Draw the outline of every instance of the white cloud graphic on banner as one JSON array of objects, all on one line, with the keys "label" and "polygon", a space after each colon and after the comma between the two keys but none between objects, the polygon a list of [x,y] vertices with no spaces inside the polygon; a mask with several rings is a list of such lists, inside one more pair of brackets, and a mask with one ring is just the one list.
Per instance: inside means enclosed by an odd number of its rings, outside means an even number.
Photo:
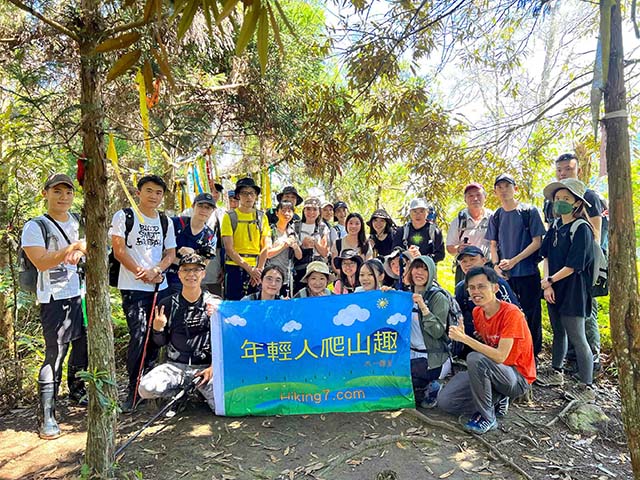
[{"label": "white cloud graphic on banner", "polygon": [[301,330],[303,325],[299,323],[294,320],[292,320],[283,325],[282,330],[284,332],[290,333],[296,330]]},{"label": "white cloud graphic on banner", "polygon": [[356,304],[352,304],[341,310],[338,313],[333,319],[333,324],[340,326],[340,325],[349,326],[353,325],[355,321],[364,322],[370,317],[370,312],[366,309],[362,308]]},{"label": "white cloud graphic on banner", "polygon": [[407,317],[406,316],[399,313],[396,313],[388,318],[386,322],[387,324],[392,325],[396,325],[400,323],[404,323],[407,319]]},{"label": "white cloud graphic on banner", "polygon": [[234,315],[228,318],[225,318],[224,322],[234,326],[238,326],[242,327],[246,326],[247,322],[246,319],[243,318],[237,315]]}]

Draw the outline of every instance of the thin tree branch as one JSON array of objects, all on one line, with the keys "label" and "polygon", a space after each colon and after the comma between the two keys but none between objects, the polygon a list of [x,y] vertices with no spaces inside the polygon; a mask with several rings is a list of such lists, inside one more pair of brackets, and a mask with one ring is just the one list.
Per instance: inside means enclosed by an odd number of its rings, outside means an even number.
[{"label": "thin tree branch", "polygon": [[11,3],[18,8],[34,16],[42,21],[52,27],[59,32],[69,37],[78,43],[80,40],[79,36],[74,32],[70,30],[61,24],[55,21],[48,18],[42,14],[38,12],[31,7],[25,4],[19,0],[7,0]]},{"label": "thin tree branch", "polygon": [[148,23],[143,19],[141,19],[136,21],[124,24],[105,30],[103,35],[108,38],[112,35],[129,30],[136,28],[142,27]]},{"label": "thin tree branch", "polygon": [[636,17],[636,8],[637,0],[633,0],[632,2],[631,9],[631,18],[635,33],[636,37],[636,38],[640,39],[640,29],[639,29]]}]

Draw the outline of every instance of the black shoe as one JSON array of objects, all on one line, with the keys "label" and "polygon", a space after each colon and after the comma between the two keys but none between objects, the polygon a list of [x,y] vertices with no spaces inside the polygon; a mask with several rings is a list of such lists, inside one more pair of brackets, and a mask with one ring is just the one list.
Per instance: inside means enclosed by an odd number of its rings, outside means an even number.
[{"label": "black shoe", "polygon": [[45,383],[39,385],[40,395],[40,414],[41,420],[39,428],[39,437],[42,439],[53,439],[57,438],[62,434],[55,418],[55,405],[56,401],[55,394],[55,387],[54,383]]},{"label": "black shoe", "polygon": [[88,407],[88,396],[86,390],[83,389],[79,391],[78,390],[69,392],[69,399],[75,406],[84,408]]},{"label": "black shoe", "polygon": [[77,373],[86,369],[83,367],[68,367],[68,377],[69,399],[74,405],[81,407],[88,407],[88,398],[83,379],[78,378]]},{"label": "black shoe", "polygon": [[132,413],[135,408],[140,404],[141,400],[139,396],[136,396],[135,406],[134,403],[134,393],[132,390],[128,390],[127,396],[125,400],[121,405],[121,411],[126,414]]}]

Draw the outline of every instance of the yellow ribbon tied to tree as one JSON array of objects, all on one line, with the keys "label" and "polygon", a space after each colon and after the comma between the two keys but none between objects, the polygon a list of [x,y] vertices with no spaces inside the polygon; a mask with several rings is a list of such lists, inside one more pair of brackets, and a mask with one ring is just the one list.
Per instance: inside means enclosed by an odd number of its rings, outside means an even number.
[{"label": "yellow ribbon tied to tree", "polygon": [[107,157],[111,162],[113,166],[116,176],[127,198],[130,203],[132,209],[138,217],[140,223],[144,223],[144,219],[135,201],[129,192],[126,184],[123,179],[120,168],[118,162],[118,158],[114,140],[113,134],[109,134],[109,142],[107,150]]},{"label": "yellow ribbon tied to tree", "polygon": [[136,81],[138,85],[139,97],[140,113],[144,136],[145,151],[146,153],[149,165],[151,165],[151,150],[149,132],[149,112],[148,114],[146,91],[144,77],[139,67],[136,74]]}]

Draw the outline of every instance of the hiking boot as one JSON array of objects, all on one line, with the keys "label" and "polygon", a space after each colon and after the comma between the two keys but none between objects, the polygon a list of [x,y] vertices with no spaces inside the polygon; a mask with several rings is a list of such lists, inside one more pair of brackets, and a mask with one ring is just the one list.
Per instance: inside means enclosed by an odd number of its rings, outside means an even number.
[{"label": "hiking boot", "polygon": [[574,400],[574,399],[585,403],[595,403],[595,391],[591,385],[587,385],[583,383],[577,383],[563,393],[567,399]]},{"label": "hiking boot", "polygon": [[480,413],[475,413],[465,425],[463,425],[463,429],[468,432],[480,435],[484,434],[493,429],[497,428],[497,420],[489,420],[483,417]]},{"label": "hiking boot", "polygon": [[84,381],[77,377],[77,373],[85,369],[86,368],[68,367],[68,375],[67,379],[69,391],[69,400],[78,407],[88,407],[88,398],[85,386]]},{"label": "hiking boot", "polygon": [[510,399],[508,399],[510,398],[505,396],[496,404],[494,408],[496,417],[501,418],[506,416],[508,412]]},{"label": "hiking boot", "polygon": [[55,387],[55,383],[45,383],[39,384],[40,404],[40,414],[41,420],[39,428],[39,438],[48,440],[57,438],[62,434],[55,418],[55,406],[56,402]]},{"label": "hiking boot", "polygon": [[134,406],[134,391],[129,389],[127,396],[125,400],[121,405],[121,409],[122,413],[128,414],[133,412],[137,406],[141,403],[142,399],[138,396],[137,397]]},{"label": "hiking boot", "polygon": [[549,372],[541,372],[536,380],[538,384],[545,387],[562,386],[564,383],[564,376],[562,371],[553,369]]},{"label": "hiking boot", "polygon": [[420,404],[421,408],[430,409],[437,407],[437,398],[438,394],[442,387],[440,383],[437,380],[430,383],[427,392],[427,394],[424,399]]}]

